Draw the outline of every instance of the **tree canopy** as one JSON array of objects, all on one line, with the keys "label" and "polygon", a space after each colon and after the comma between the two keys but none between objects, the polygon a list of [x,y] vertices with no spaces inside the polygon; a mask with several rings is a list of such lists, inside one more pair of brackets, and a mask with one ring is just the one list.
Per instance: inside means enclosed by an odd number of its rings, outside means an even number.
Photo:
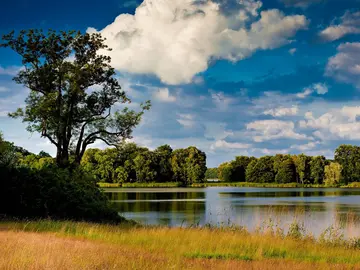
[{"label": "tree canopy", "polygon": [[74,162],[79,165],[88,146],[100,139],[108,145],[117,145],[125,139],[130,138],[133,130],[139,123],[145,110],[149,109],[150,105],[149,100],[142,104],[139,113],[124,106],[130,100],[120,86],[114,69],[110,65],[111,57],[98,54],[103,50],[111,50],[105,43],[105,39],[98,33],[91,34],[72,31],[64,31],[58,32],[50,30],[45,35],[42,30],[22,30],[17,36],[14,31],[2,37],[1,47],[8,47],[21,56],[23,67],[14,79],[15,82],[28,88],[30,92],[25,101],[26,105],[24,109],[20,108],[9,116],[21,118],[27,124],[27,130],[31,132],[38,132],[57,147],[56,162],[61,167],[68,166],[70,153],[74,153]]}]

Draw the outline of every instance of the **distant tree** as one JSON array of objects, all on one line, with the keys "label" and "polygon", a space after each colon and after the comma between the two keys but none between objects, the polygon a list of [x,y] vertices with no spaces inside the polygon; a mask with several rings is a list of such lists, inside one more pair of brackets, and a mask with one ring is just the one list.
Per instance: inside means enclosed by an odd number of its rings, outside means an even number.
[{"label": "distant tree", "polygon": [[219,178],[218,173],[218,168],[208,168],[206,171],[205,175],[205,179],[217,179]]},{"label": "distant tree", "polygon": [[341,180],[341,174],[342,168],[340,164],[335,162],[331,162],[329,165],[325,166],[325,179],[324,181],[325,185],[330,186],[336,185],[340,184]]},{"label": "distant tree", "polygon": [[56,163],[63,168],[69,164],[70,151],[73,151],[75,164],[79,164],[88,146],[100,139],[108,145],[117,145],[125,139],[131,138],[132,131],[139,123],[144,111],[149,109],[151,103],[142,104],[140,113],[125,108],[117,111],[115,105],[130,102],[115,76],[115,71],[110,65],[110,57],[97,54],[102,50],[110,50],[99,33],[92,34],[69,31],[58,32],[50,30],[46,35],[40,30],[22,30],[16,37],[14,31],[3,36],[0,47],[10,48],[21,56],[24,67],[14,79],[16,83],[23,85],[31,91],[25,101],[26,105],[25,109],[20,108],[9,116],[21,119],[28,124],[27,130],[31,132],[38,132],[57,147]]},{"label": "distant tree", "polygon": [[306,181],[307,179],[309,182],[310,178],[310,162],[311,158],[310,157],[303,154],[299,154],[301,155],[294,156],[292,157],[295,165],[298,181],[299,182],[303,185]]},{"label": "distant tree", "polygon": [[312,157],[310,163],[310,172],[312,183],[317,184],[322,184],[324,180],[325,174],[326,158],[323,156],[315,156],[317,157]]},{"label": "distant tree", "polygon": [[205,153],[196,148],[191,146],[185,149],[176,149],[172,154],[171,161],[173,176],[174,181],[183,183],[185,185],[193,183],[200,182],[204,181],[205,177],[206,167],[206,157]]},{"label": "distant tree", "polygon": [[156,159],[155,163],[157,175],[156,177],[158,182],[166,182],[171,181],[171,180],[173,176],[171,165],[171,156],[173,151],[172,148],[168,145],[162,145],[155,149],[154,153]]},{"label": "distant tree", "polygon": [[232,164],[231,166],[230,162],[223,162],[225,163],[221,163],[218,168],[218,176],[219,180],[226,182],[230,182],[231,180],[232,175],[233,171]]},{"label": "distant tree", "polygon": [[134,160],[134,167],[136,174],[136,180],[139,182],[150,182],[154,181],[156,176],[155,165],[155,161],[154,154],[149,151],[145,151],[147,152],[142,152],[137,155]]},{"label": "distant tree", "polygon": [[51,157],[51,155],[44,151],[40,151],[38,155],[39,157],[44,158]]},{"label": "distant tree", "polygon": [[206,156],[205,152],[201,151],[195,147],[191,146],[186,149],[186,150],[188,154],[186,158],[187,180],[188,185],[190,183],[203,182],[205,179],[205,173],[207,168],[206,165]]},{"label": "distant tree", "polygon": [[275,178],[275,182],[280,183],[288,183],[295,182],[296,180],[296,171],[294,163],[292,159],[290,158],[288,158],[284,160],[277,166],[277,172]]},{"label": "distant tree", "polygon": [[335,162],[339,163],[342,167],[342,180],[344,184],[348,184],[350,182],[356,181],[360,180],[360,147],[356,146],[348,145],[340,145],[335,151]]},{"label": "distant tree", "polygon": [[265,156],[255,160],[251,161],[247,168],[246,173],[246,180],[249,182],[266,183],[270,183],[275,181],[275,174],[273,166],[274,159],[270,156]]},{"label": "distant tree", "polygon": [[246,170],[251,161],[256,160],[256,158],[254,157],[241,156],[237,156],[234,161],[231,162],[232,170],[231,181],[234,182],[245,182],[246,180]]}]

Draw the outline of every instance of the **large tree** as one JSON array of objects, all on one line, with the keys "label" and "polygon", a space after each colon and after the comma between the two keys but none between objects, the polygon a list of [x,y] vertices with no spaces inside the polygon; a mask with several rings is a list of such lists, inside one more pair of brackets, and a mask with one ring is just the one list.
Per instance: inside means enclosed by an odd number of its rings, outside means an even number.
[{"label": "large tree", "polygon": [[31,132],[38,132],[57,147],[56,161],[59,166],[66,166],[69,162],[70,151],[75,154],[75,163],[79,164],[87,147],[97,140],[101,140],[109,145],[116,145],[125,139],[130,138],[134,127],[139,123],[144,110],[150,109],[150,102],[142,103],[140,112],[136,112],[123,106],[130,101],[123,90],[122,91],[113,69],[110,64],[110,57],[99,54],[104,50],[110,50],[99,33],[90,34],[73,31],[66,31],[57,32],[50,29],[46,35],[42,30],[23,30],[17,35],[13,32],[3,36],[0,47],[9,47],[21,56],[23,67],[14,79],[16,83],[21,84],[28,88],[30,92],[25,102],[25,109],[20,108],[9,116],[19,117],[28,124],[27,129]]}]

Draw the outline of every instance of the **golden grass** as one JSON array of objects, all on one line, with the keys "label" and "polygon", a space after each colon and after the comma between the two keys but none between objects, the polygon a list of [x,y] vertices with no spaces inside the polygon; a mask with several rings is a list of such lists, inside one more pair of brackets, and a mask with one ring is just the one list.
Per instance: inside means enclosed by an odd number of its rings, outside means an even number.
[{"label": "golden grass", "polygon": [[199,228],[132,227],[114,226],[83,223],[42,221],[25,223],[0,223],[0,269],[360,269],[360,253],[359,249],[315,243],[311,238],[299,240],[288,238],[283,238],[265,234],[250,234],[242,230]]}]

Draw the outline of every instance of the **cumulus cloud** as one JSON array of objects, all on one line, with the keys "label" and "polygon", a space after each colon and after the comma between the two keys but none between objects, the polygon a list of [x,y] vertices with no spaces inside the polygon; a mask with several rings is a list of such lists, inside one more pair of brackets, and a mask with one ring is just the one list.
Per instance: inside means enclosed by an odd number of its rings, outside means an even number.
[{"label": "cumulus cloud", "polygon": [[360,34],[360,11],[352,13],[348,11],[340,18],[340,23],[338,24],[332,25],[323,30],[319,33],[319,36],[325,41],[333,41],[341,38],[349,34]]},{"label": "cumulus cloud", "polygon": [[169,89],[167,88],[159,88],[153,95],[153,97],[157,100],[163,102],[174,102],[176,101],[176,97],[170,94]]},{"label": "cumulus cloud", "polygon": [[320,95],[323,95],[327,93],[328,91],[328,86],[324,83],[315,83],[310,86],[305,88],[303,92],[297,93],[296,96],[301,99],[303,99],[315,92],[316,93]]},{"label": "cumulus cloud", "polygon": [[283,138],[301,140],[310,139],[306,135],[295,132],[295,124],[291,121],[269,120],[258,120],[260,121],[255,121],[247,124],[247,129],[254,132],[253,140],[256,142],[261,142],[270,140]]},{"label": "cumulus cloud", "polygon": [[284,107],[280,107],[273,109],[268,110],[263,113],[266,115],[271,115],[275,117],[292,116],[297,115],[298,111],[298,107],[297,106],[293,106],[289,108]]},{"label": "cumulus cloud", "polygon": [[318,142],[308,142],[310,143],[299,145],[293,145],[289,148],[298,150],[303,151],[308,151],[313,149],[320,143]]},{"label": "cumulus cloud", "polygon": [[210,149],[213,150],[220,148],[218,149],[246,149],[252,146],[251,145],[251,144],[238,143],[234,142],[228,142],[224,140],[219,140],[217,141],[211,145]]},{"label": "cumulus cloud", "polygon": [[325,75],[332,77],[341,82],[349,83],[353,84],[358,88],[360,88],[360,42],[355,42],[353,43],[347,43],[341,44],[338,48],[338,53],[334,56],[329,59],[327,64],[326,69]]},{"label": "cumulus cloud", "polygon": [[309,128],[315,130],[313,134],[317,137],[323,140],[345,139],[356,140],[360,140],[360,122],[357,121],[357,119],[360,115],[360,107],[356,106],[350,107],[351,106],[346,106],[341,109],[335,109],[320,116],[318,118],[314,117],[313,112],[307,112],[305,115],[305,120],[300,121],[299,126],[302,128]]},{"label": "cumulus cloud", "polygon": [[[258,50],[274,49],[290,42],[290,38],[294,36],[298,30],[307,28],[308,21],[304,15],[285,16],[281,11],[274,9],[259,12],[262,2],[254,0],[242,0],[237,1],[236,9],[225,9],[221,1],[177,0],[170,1],[160,0],[146,0],[137,8],[134,15],[122,14],[117,17],[114,22],[99,31],[107,40],[108,45],[114,50],[110,52],[103,52],[112,56],[112,64],[116,69],[133,73],[148,74],[156,74],[164,83],[173,84],[190,83],[195,75],[207,69],[209,61],[213,59],[224,59],[232,61],[238,61],[248,57]],[[87,32],[98,32],[93,28],[89,28]]]},{"label": "cumulus cloud", "polygon": [[280,0],[281,2],[285,4],[285,6],[289,7],[293,7],[306,8],[312,4],[319,3],[323,0]]}]

